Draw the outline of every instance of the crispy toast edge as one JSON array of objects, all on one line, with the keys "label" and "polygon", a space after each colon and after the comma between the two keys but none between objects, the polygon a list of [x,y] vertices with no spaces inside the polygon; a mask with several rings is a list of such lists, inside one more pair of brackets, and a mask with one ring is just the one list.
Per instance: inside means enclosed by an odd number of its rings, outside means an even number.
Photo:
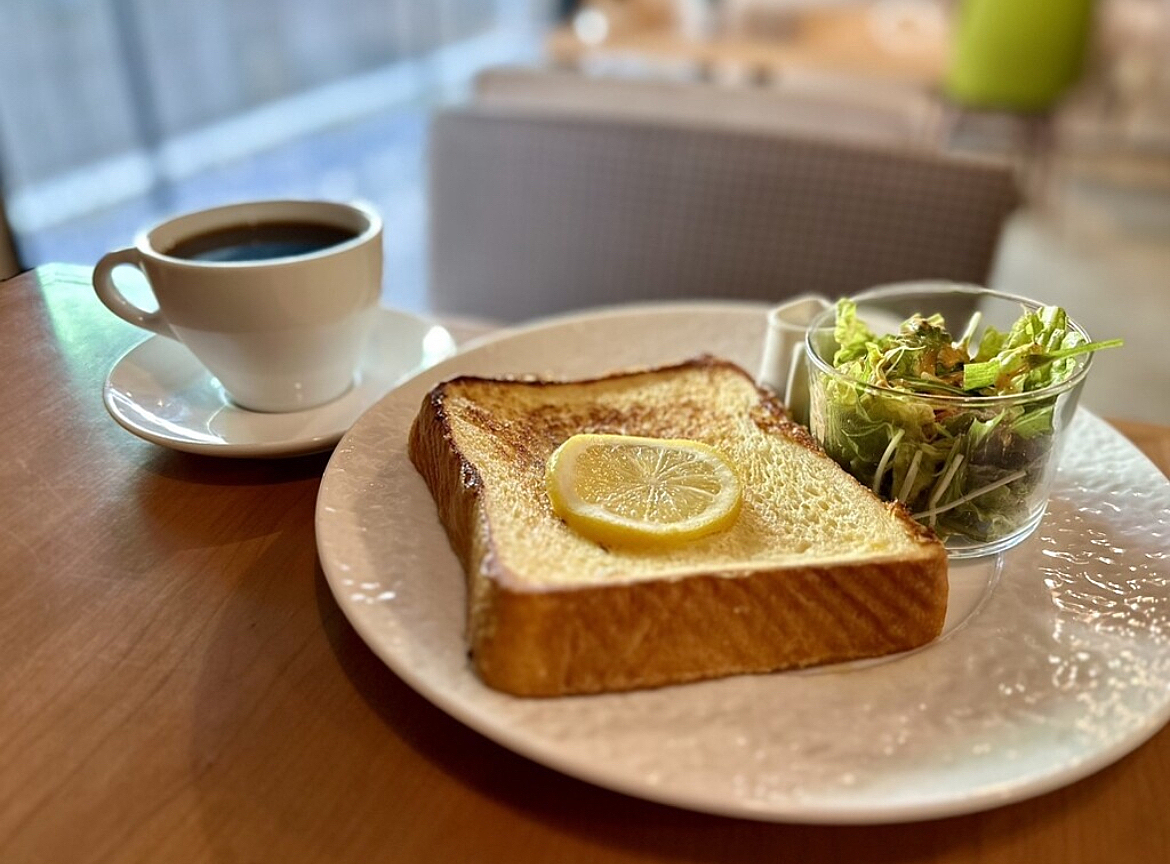
[{"label": "crispy toast edge", "polygon": [[[762,672],[894,653],[918,647],[939,636],[945,617],[948,582],[946,551],[931,530],[914,521],[898,502],[886,505],[915,542],[916,554],[903,559],[747,570],[730,578],[726,572],[699,570],[680,578],[558,589],[527,587],[509,575],[494,552],[490,522],[482,501],[483,479],[475,464],[459,449],[446,409],[447,394],[467,381],[538,387],[589,383],[704,366],[725,368],[747,379],[759,395],[761,411],[755,420],[767,434],[779,434],[828,458],[807,431],[789,419],[782,404],[734,363],[706,355],[671,365],[624,370],[592,379],[455,377],[436,386],[425,397],[409,433],[409,456],[431,491],[452,548],[465,570],[468,591],[467,640],[475,670],[489,686],[517,695],[548,696],[633,689],[746,672]],[[866,633],[854,626],[851,639],[835,639],[841,622],[810,633],[801,618],[830,608],[851,609],[856,621],[868,622]],[[883,613],[867,614],[856,593],[863,582]],[[703,631],[723,634],[718,646]],[[871,492],[844,472],[865,496]]]}]

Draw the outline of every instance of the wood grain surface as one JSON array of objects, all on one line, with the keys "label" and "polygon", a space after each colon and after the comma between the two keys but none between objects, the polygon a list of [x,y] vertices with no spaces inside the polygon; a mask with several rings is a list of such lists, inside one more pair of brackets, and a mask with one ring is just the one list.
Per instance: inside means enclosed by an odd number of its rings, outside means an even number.
[{"label": "wood grain surface", "polygon": [[[0,284],[0,362],[8,408],[0,417],[0,657],[0,858],[5,864],[115,862],[761,862],[952,862],[1008,864],[1166,861],[1170,853],[1170,734],[1164,730],[1135,752],[1083,781],[1035,799],[975,815],[911,825],[857,828],[766,824],[698,814],[633,799],[588,785],[521,758],[469,730],[415,694],[366,648],[334,604],[317,560],[312,513],[327,455],[273,461],[225,460],[172,452],[132,437],[109,419],[100,402],[101,384],[111,365],[144,335],[106,312],[92,295],[88,269],[53,265]],[[1170,467],[1170,428],[1117,423],[1166,472]]]}]

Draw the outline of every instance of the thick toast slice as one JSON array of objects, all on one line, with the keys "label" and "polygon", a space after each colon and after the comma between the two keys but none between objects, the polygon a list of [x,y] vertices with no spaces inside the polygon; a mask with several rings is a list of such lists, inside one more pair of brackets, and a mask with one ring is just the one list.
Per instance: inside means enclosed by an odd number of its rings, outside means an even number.
[{"label": "thick toast slice", "polygon": [[[518,695],[556,695],[624,690],[748,672],[763,672],[888,654],[922,646],[941,633],[947,602],[947,553],[932,532],[913,521],[900,505],[886,505],[836,465],[741,368],[725,361],[703,358],[677,365],[577,382],[456,378],[430,391],[410,431],[409,454],[432,491],[442,523],[468,577],[468,639],[475,670],[489,686]],[[546,460],[564,439],[585,432],[699,440],[721,451],[739,471],[745,492],[741,513],[730,529],[662,551],[607,549],[569,529],[553,512],[544,483]]]}]

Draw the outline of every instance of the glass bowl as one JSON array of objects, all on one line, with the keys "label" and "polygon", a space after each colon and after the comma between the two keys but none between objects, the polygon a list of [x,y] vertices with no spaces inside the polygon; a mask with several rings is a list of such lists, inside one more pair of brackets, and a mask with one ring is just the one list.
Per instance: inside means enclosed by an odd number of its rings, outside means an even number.
[{"label": "glass bowl", "polygon": [[[1020,542],[1035,529],[1044,514],[1063,443],[1091,363],[1092,353],[1077,356],[1071,374],[1062,382],[1030,392],[1000,396],[924,395],[858,381],[835,368],[835,306],[815,318],[806,333],[811,432],[827,453],[855,477],[886,500],[899,499],[917,520],[933,528],[945,542],[951,558],[968,558],[1000,552]],[[958,336],[979,312],[971,344],[976,345],[988,325],[1006,333],[1024,310],[1038,310],[1043,303],[974,286],[932,282],[885,286],[856,295],[857,315],[877,336],[897,332],[900,324],[914,314],[942,314],[951,333]],[[1068,325],[1089,342],[1089,335],[1070,318]]]}]

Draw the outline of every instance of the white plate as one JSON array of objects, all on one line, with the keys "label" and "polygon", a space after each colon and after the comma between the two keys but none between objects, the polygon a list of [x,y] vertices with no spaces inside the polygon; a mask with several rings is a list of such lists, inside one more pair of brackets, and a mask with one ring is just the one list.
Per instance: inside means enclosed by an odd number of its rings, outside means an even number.
[{"label": "white plate", "polygon": [[456,352],[454,340],[445,328],[404,312],[382,309],[379,314],[353,387],[343,396],[318,408],[286,413],[267,413],[248,411],[232,403],[221,386],[182,343],[159,336],[149,338],[119,359],[109,374],[102,392],[107,410],[120,425],[141,438],[176,450],[228,457],[289,457],[331,449],[357,418],[397,383]]},{"label": "white plate", "polygon": [[408,428],[430,386],[457,374],[541,373],[562,376],[593,376],[622,366],[671,362],[706,350],[756,369],[764,330],[764,306],[732,304],[670,304],[564,318],[505,335],[434,367],[388,395],[355,424],[332,456],[320,490],[316,521],[320,558],[337,602],[365,641],[396,673],[440,708],[508,748],[571,775],[632,795],[702,811],[766,820],[835,823],[897,822],[961,814],[1015,801],[1065,785],[1116,760],[1155,733],[1170,716],[1170,484],[1144,456],[1104,422],[1082,410],[1074,424],[1047,515],[1035,534],[1008,554],[951,570],[956,591],[944,638],[923,649],[888,660],[796,673],[738,677],[634,693],[555,699],[518,699],[488,689],[472,674],[465,653],[463,577],[426,487],[405,456]]}]

